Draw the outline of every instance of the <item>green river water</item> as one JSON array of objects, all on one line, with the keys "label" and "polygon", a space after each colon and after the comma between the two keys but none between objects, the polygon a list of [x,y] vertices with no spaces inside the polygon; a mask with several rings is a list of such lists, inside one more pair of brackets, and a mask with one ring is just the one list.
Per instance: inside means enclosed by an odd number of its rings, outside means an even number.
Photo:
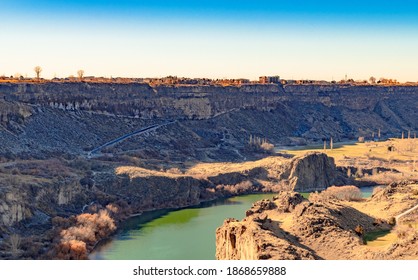
[{"label": "green river water", "polygon": [[[203,203],[199,206],[176,210],[160,210],[147,212],[137,217],[132,218],[125,222],[121,230],[110,240],[106,243],[101,245],[90,255],[90,259],[125,260],[208,260],[215,259],[215,232],[217,227],[221,226],[226,218],[234,218],[241,220],[254,202],[266,198],[271,198],[275,194],[256,194],[236,197],[219,201]],[[372,188],[362,188],[364,197],[371,196]]]},{"label": "green river water", "polygon": [[275,194],[256,194],[254,195],[247,195],[214,202],[204,203],[196,207],[177,210],[161,210],[148,212],[140,216],[129,219],[124,225],[122,230],[108,243],[98,247],[90,256],[90,259],[133,260],[206,260],[215,259],[215,234],[216,228],[222,225],[224,220],[229,217],[241,220],[245,215],[245,211],[249,209],[254,202],[265,198],[271,198]]}]

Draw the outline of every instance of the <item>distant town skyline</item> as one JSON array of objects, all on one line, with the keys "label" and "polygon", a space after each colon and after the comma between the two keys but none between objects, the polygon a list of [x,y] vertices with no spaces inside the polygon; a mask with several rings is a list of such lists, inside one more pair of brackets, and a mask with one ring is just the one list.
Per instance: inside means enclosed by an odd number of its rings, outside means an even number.
[{"label": "distant town skyline", "polygon": [[368,79],[372,76],[396,79],[402,82],[418,80],[418,36],[418,3],[411,1],[362,1],[356,0],[348,2],[324,1],[227,1],[213,0],[192,1],[130,0],[108,1],[67,1],[63,2],[47,0],[30,1],[24,0],[6,0],[1,2],[0,17],[2,42],[0,46],[0,75],[10,76],[18,74],[31,77],[35,76],[34,67],[38,65],[43,69],[41,76],[46,78],[76,76],[78,70],[83,69],[86,76],[123,77],[163,77],[171,75],[180,77],[203,78],[246,78],[257,81],[260,76],[278,75],[285,79],[339,80],[347,78],[357,80]]}]

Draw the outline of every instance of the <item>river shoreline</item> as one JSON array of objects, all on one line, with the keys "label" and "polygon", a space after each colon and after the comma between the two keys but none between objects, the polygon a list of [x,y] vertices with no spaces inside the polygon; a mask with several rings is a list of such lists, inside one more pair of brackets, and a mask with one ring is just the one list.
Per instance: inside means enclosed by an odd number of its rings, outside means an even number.
[{"label": "river shoreline", "polygon": [[[243,210],[259,199],[264,198],[271,198],[277,194],[273,192],[267,192],[261,193],[259,192],[255,194],[248,194],[223,198],[210,201],[205,201],[197,205],[172,209],[162,209],[150,211],[145,211],[143,215],[130,218],[119,224],[117,231],[106,239],[101,241],[89,254],[89,259],[101,259],[101,249],[107,246],[111,240],[115,239],[115,237],[120,236],[116,240],[120,239],[131,238],[126,236],[127,232],[135,231],[139,228],[141,228],[145,225],[162,219],[164,220],[173,215],[179,218],[169,222],[174,228],[176,224],[181,222],[184,218],[188,219],[188,214],[184,214],[185,216],[181,213],[200,212],[211,211],[219,207],[223,209],[229,205],[240,208],[237,212],[240,216],[243,215]],[[222,214],[215,216],[219,220],[217,226],[220,226],[223,219]],[[252,202],[248,204],[248,200],[252,197],[254,197]],[[161,242],[165,243],[163,238],[158,246],[162,246]],[[152,251],[152,248],[148,248],[148,251]],[[243,200],[247,202],[243,204]],[[205,214],[205,219],[208,218]],[[186,225],[182,225],[183,228]],[[205,234],[203,231],[201,234]]]},{"label": "river shoreline", "polygon": [[[128,227],[131,219],[131,221],[138,220],[142,219],[140,217],[145,215],[150,214],[151,217],[145,219],[145,220],[137,222],[139,228],[151,222],[176,211],[188,210],[204,208],[216,206],[218,202],[222,203],[223,201],[228,200],[232,198],[239,198],[244,196],[253,195],[270,195],[274,196],[277,192],[256,192],[258,193],[246,194],[237,196],[225,197],[207,201],[203,201],[197,205],[192,205],[184,207],[174,208],[168,208],[145,211],[138,215],[132,216],[125,220],[120,223],[117,230],[110,236],[100,242],[93,248],[89,254],[89,259],[93,260],[100,259],[101,254],[101,249],[106,246],[114,240],[116,236],[123,236],[123,232],[130,231],[136,229]],[[366,199],[371,196],[372,190],[375,187],[371,186],[370,187],[361,189],[363,193],[367,193]],[[367,188],[367,192],[363,191]],[[156,212],[156,215],[151,215]],[[223,217],[226,219],[227,217]]]}]

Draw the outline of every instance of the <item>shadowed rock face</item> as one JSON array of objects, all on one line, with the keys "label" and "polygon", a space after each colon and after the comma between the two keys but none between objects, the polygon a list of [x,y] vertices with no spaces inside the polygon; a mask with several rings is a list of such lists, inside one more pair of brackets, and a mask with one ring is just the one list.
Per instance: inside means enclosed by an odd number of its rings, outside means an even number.
[{"label": "shadowed rock face", "polygon": [[[380,129],[383,137],[400,135],[402,131],[417,131],[418,86],[353,86],[345,85],[323,86],[316,85],[308,86],[252,85],[237,87],[207,86],[152,86],[136,83],[130,84],[59,83],[23,84],[0,84],[0,137],[3,141],[0,149],[0,153],[23,154],[40,157],[47,157],[55,153],[79,154],[139,128],[174,120],[180,122],[160,129],[149,137],[135,137],[120,144],[117,149],[124,150],[137,149],[140,141],[143,157],[150,158],[149,154],[164,156],[161,152],[168,153],[171,158],[181,160],[188,157],[200,160],[233,160],[248,157],[243,149],[251,135],[268,139],[271,143],[285,145],[300,144],[332,137],[336,142],[345,139],[355,139],[359,136],[368,136]],[[182,153],[170,153],[174,148]],[[210,147],[211,151],[201,151]]]},{"label": "shadowed rock face", "polygon": [[[297,192],[282,192],[271,200],[256,202],[251,209],[247,211],[247,217],[240,221],[228,219],[216,232],[216,259],[272,259],[290,260],[301,259],[305,260],[320,259],[348,259],[377,258],[364,247],[362,237],[355,233],[356,225],[360,225],[367,230],[376,230],[374,223],[375,219],[350,207],[345,206],[336,201],[329,202],[319,202],[313,203],[301,197]],[[378,227],[387,228],[388,224],[383,224]]]},{"label": "shadowed rock face", "polygon": [[[283,191],[271,199],[255,202],[250,210],[246,210],[246,218],[240,221],[228,219],[216,231],[216,259],[280,259],[284,260],[303,259],[338,259],[345,260],[384,259],[418,259],[418,231],[411,226],[416,223],[417,214],[409,213],[409,218],[400,222],[393,228],[388,217],[392,217],[409,209],[413,209],[418,201],[418,197],[414,195],[418,186],[415,181],[403,181],[397,183],[393,183],[378,192],[369,199],[354,203],[335,199],[323,198],[316,196],[305,199],[299,194],[291,191]],[[379,232],[393,230],[397,237],[385,246],[369,247],[364,242],[364,234]]]},{"label": "shadowed rock face", "polygon": [[216,234],[216,258],[220,260],[230,259],[235,260],[246,260],[279,259],[294,260],[301,259],[310,260],[319,259],[319,257],[296,241],[284,231],[280,231],[278,223],[269,218],[267,211],[288,212],[305,200],[297,193],[293,192],[283,192],[272,200],[264,200],[256,202],[251,209],[246,212],[247,217],[240,221],[233,219],[227,219],[222,226],[217,229]]},{"label": "shadowed rock face", "polygon": [[[267,232],[262,230],[263,223],[257,222],[247,224],[234,219],[230,219],[225,221],[222,227],[217,230],[217,245],[216,258],[219,260],[253,260],[272,259],[301,260],[299,259],[310,260],[318,259],[317,257],[308,250],[294,245],[285,239],[284,236],[275,236]],[[264,222],[267,224],[270,222]]]},{"label": "shadowed rock face", "polygon": [[311,153],[297,158],[295,158],[289,163],[287,171],[281,177],[287,179],[290,189],[299,192],[310,192],[323,190],[332,185],[346,185],[347,179],[344,174],[337,169],[333,158],[329,157],[325,154],[321,153]]},{"label": "shadowed rock face", "polygon": [[327,155],[320,153],[315,153],[294,159],[291,163],[291,169],[289,179],[290,185],[294,191],[303,192],[308,192],[326,189],[327,187],[343,182],[339,182],[334,159],[327,156]]}]

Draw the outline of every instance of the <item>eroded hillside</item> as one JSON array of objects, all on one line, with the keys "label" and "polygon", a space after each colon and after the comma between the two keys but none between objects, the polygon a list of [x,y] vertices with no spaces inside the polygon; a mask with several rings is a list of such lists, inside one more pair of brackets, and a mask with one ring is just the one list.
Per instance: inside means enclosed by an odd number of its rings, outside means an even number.
[{"label": "eroded hillside", "polygon": [[189,158],[207,161],[214,160],[242,160],[250,155],[245,147],[251,136],[259,137],[277,145],[301,144],[333,138],[335,142],[347,139],[356,139],[360,136],[370,137],[380,129],[381,137],[399,136],[402,131],[417,131],[418,86],[349,86],[339,85],[325,86],[291,85],[283,87],[278,85],[243,85],[238,87],[204,86],[160,86],[152,87],[146,84],[46,83],[42,84],[0,84],[1,116],[0,136],[2,140],[1,153],[11,155],[45,157],[54,152],[80,155],[111,140],[141,128],[174,120],[171,124],[149,133],[130,138],[112,147],[112,153],[121,153],[134,150],[144,158],[166,158],[183,161]]},{"label": "eroded hillside", "polygon": [[[401,221],[395,221],[395,215],[402,213],[418,204],[418,186],[412,182],[403,182],[397,184],[393,184],[377,192],[372,198],[363,200],[353,204],[346,201],[322,195],[313,195],[307,200],[297,193],[287,192],[282,192],[272,200],[265,200],[255,203],[251,209],[247,211],[246,216],[241,222],[230,218],[216,231],[217,242],[217,259],[279,259],[283,260],[300,259],[410,259],[418,259],[416,215],[412,218]],[[393,235],[387,242],[374,246],[366,242],[367,236],[381,235]]]},{"label": "eroded hillside", "polygon": [[[84,258],[100,239],[112,234],[119,223],[132,215],[148,210],[196,205],[200,202],[240,194],[277,190],[287,188],[303,191],[321,190],[334,184],[368,183],[369,179],[357,180],[360,174],[356,157],[343,156],[335,161],[323,154],[314,153],[293,158],[289,153],[275,153],[274,145],[301,145],[333,137],[333,141],[356,139],[360,136],[369,137],[380,129],[382,138],[417,131],[417,87],[351,86],[306,86],[246,85],[235,87],[207,86],[151,86],[144,84],[51,83],[14,84],[1,83],[0,89],[0,258]],[[373,173],[375,166],[379,177],[386,177],[388,168],[404,177],[416,172],[410,161],[395,157],[384,159],[376,158],[387,146],[375,148],[367,147],[371,155],[366,158],[377,163],[371,168],[361,168],[363,174]],[[88,231],[94,235],[78,235],[82,227],[89,227]],[[299,254],[316,258],[314,254],[301,250]],[[111,145],[100,148],[105,142]],[[20,242],[12,242],[19,237]]]}]

